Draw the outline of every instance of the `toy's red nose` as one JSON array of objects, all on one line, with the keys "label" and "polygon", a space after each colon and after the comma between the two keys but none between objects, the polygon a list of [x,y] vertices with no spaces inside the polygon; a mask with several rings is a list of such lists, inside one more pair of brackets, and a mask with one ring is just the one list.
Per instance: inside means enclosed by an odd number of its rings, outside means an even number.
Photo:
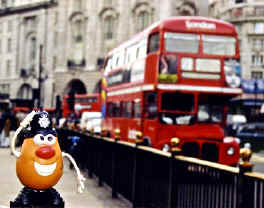
[{"label": "toy's red nose", "polygon": [[52,147],[46,146],[45,147],[41,147],[36,151],[36,155],[41,158],[44,159],[48,159],[54,156],[55,155],[55,151]]}]

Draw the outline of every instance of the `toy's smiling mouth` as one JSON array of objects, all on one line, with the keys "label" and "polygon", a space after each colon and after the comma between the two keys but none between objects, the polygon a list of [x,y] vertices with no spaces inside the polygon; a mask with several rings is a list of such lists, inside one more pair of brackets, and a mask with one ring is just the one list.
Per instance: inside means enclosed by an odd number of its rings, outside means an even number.
[{"label": "toy's smiling mouth", "polygon": [[37,173],[42,176],[48,176],[52,174],[56,168],[57,163],[56,162],[52,164],[48,165],[42,165],[36,162],[34,162],[34,167]]}]

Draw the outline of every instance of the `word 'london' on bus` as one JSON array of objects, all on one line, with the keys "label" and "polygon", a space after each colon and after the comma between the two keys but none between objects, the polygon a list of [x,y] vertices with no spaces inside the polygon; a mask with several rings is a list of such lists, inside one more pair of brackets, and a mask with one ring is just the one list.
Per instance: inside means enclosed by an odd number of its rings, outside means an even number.
[{"label": "word 'london' on bus", "polygon": [[165,150],[169,148],[171,138],[176,137],[180,139],[179,147],[182,149],[183,155],[194,157],[229,165],[237,165],[239,158],[239,145],[235,138],[228,137],[225,132],[228,101],[236,96],[241,95],[242,91],[240,87],[240,65],[239,42],[234,26],[222,21],[200,17],[171,17],[154,24],[113,50],[109,53],[104,66],[104,80],[106,84],[102,88],[106,95],[102,102],[106,108],[102,128],[106,130],[108,136],[113,137],[115,129],[120,129],[120,139],[135,143],[137,132],[142,132],[144,143],[152,147]]},{"label": "word 'london' on bus", "polygon": [[74,114],[76,116],[80,117],[80,115],[84,112],[101,112],[100,95],[99,93],[95,93],[91,94],[74,94],[74,99],[72,108],[71,110],[69,99],[69,95],[65,95],[63,99],[63,117],[66,118],[67,118]]}]

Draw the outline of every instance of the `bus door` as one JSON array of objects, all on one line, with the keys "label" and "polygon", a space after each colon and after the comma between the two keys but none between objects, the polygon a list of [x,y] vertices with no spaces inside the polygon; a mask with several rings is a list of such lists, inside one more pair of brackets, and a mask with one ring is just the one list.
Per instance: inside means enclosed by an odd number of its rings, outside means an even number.
[{"label": "bus door", "polygon": [[157,93],[155,92],[147,92],[145,93],[144,94],[144,100],[143,119],[143,139],[144,139],[146,144],[150,146],[152,146],[152,145],[156,139],[157,135],[157,125],[158,127],[157,120],[158,115],[157,108]]}]

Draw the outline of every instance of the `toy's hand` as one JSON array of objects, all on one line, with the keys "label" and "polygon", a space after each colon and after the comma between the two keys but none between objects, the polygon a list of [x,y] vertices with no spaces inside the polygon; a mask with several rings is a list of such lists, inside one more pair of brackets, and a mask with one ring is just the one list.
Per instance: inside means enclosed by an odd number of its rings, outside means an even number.
[{"label": "toy's hand", "polygon": [[28,125],[29,125],[33,118],[36,113],[34,110],[32,112],[28,114],[20,124],[20,126],[23,126],[21,127],[26,128],[27,126]]},{"label": "toy's hand", "polygon": [[83,193],[83,192],[85,188],[85,186],[84,181],[87,180],[83,177],[84,176],[80,174],[78,177],[78,193]]}]

